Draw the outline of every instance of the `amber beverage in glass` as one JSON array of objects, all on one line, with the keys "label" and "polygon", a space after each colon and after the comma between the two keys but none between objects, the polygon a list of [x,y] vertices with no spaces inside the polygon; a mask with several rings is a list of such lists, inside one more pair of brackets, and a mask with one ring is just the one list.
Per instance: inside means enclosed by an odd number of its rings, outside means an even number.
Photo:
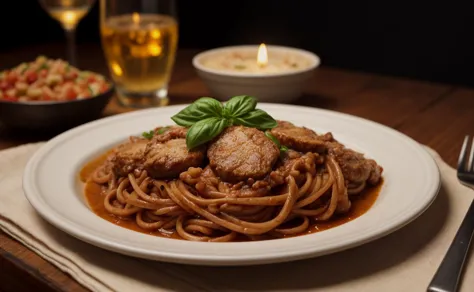
[{"label": "amber beverage in glass", "polygon": [[178,24],[175,14],[175,4],[173,0],[142,0],[132,1],[110,0],[101,0],[101,33],[102,45],[111,76],[115,83],[120,103],[126,106],[139,107],[160,106],[168,104],[168,84],[170,80],[174,64],[178,40]]}]

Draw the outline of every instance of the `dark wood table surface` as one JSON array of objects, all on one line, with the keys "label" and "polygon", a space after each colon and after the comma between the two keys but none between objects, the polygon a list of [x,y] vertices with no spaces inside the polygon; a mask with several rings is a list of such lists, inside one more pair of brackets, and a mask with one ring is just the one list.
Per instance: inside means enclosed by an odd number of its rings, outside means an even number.
[{"label": "dark wood table surface", "polygon": [[[462,141],[465,135],[474,135],[474,89],[444,84],[439,84],[344,70],[325,66],[323,59],[323,64],[316,72],[313,80],[309,82],[304,95],[295,104],[327,109],[346,113],[366,118],[391,127],[436,150],[448,164],[455,165]],[[67,275],[4,233],[0,231],[0,292],[13,291],[85,291],[87,290]],[[209,93],[196,74],[191,64],[191,59],[199,50],[179,50],[170,88],[171,103],[186,103]],[[63,44],[49,44],[0,53],[0,67],[8,68],[27,60],[32,60],[39,54],[44,54],[50,57],[64,58]],[[108,75],[100,44],[80,44],[79,49],[79,67]],[[0,150],[26,143],[46,140],[52,137],[14,132],[0,127]],[[127,111],[112,100],[103,115],[111,115]]]}]

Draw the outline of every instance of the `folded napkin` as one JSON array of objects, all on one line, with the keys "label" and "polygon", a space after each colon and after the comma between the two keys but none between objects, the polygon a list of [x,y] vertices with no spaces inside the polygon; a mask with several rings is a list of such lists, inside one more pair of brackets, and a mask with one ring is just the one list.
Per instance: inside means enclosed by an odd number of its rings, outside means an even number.
[{"label": "folded napkin", "polygon": [[[0,152],[0,228],[13,237],[93,291],[254,291],[258,290],[273,291],[372,291],[383,292],[426,291],[427,286],[436,270],[451,242],[473,198],[473,192],[459,184],[456,179],[455,170],[445,164],[435,152],[429,149],[440,168],[442,179],[442,188],[437,198],[430,208],[416,220],[405,227],[383,238],[353,249],[317,258],[286,263],[269,265],[240,267],[210,267],[192,266],[155,262],[128,257],[101,249],[80,241],[53,227],[39,217],[23,195],[22,188],[22,173],[27,160],[43,144],[39,143],[25,145]],[[467,260],[467,265],[461,285],[461,291],[474,291],[474,260],[472,256]]]}]

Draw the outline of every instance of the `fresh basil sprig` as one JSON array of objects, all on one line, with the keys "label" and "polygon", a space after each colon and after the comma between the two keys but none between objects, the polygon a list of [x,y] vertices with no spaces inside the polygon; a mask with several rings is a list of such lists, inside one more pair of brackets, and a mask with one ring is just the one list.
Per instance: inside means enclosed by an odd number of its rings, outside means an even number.
[{"label": "fresh basil sprig", "polygon": [[229,124],[229,120],[216,117],[212,117],[197,122],[192,126],[189,129],[186,136],[186,143],[189,150],[204,143],[211,140],[224,130]]},{"label": "fresh basil sprig", "polygon": [[235,118],[234,124],[241,125],[249,127],[254,127],[263,130],[275,128],[277,124],[275,120],[264,111],[259,109],[254,110],[249,112],[241,116]]},{"label": "fresh basil sprig", "polygon": [[244,95],[240,96],[235,96],[225,103],[223,110],[223,115],[228,117],[232,117],[236,118],[242,116],[251,112],[255,110],[257,103],[256,98],[249,96]]},{"label": "fresh basil sprig", "polygon": [[256,109],[257,101],[254,97],[246,95],[239,95],[231,98],[224,105],[217,100],[209,97],[203,97],[197,100],[179,112],[171,118],[178,125],[189,128],[186,137],[187,148],[192,149],[211,140],[222,132],[226,128],[232,125],[240,125],[257,128],[261,130],[271,129],[277,126],[277,122],[267,113],[260,109]]},{"label": "fresh basil sprig", "polygon": [[171,119],[177,124],[184,127],[191,127],[196,123],[202,120],[213,117],[222,117],[222,104],[218,101],[212,98],[208,97],[202,97],[191,104],[172,117]]}]

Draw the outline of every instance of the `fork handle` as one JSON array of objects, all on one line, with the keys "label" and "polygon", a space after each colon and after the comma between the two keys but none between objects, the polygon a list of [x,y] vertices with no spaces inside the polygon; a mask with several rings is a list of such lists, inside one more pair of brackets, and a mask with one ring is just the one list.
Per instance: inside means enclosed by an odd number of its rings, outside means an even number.
[{"label": "fork handle", "polygon": [[428,287],[427,292],[453,292],[457,291],[460,276],[462,272],[466,256],[468,252],[474,230],[474,200],[470,206],[455,237],[448,250],[443,260]]}]

